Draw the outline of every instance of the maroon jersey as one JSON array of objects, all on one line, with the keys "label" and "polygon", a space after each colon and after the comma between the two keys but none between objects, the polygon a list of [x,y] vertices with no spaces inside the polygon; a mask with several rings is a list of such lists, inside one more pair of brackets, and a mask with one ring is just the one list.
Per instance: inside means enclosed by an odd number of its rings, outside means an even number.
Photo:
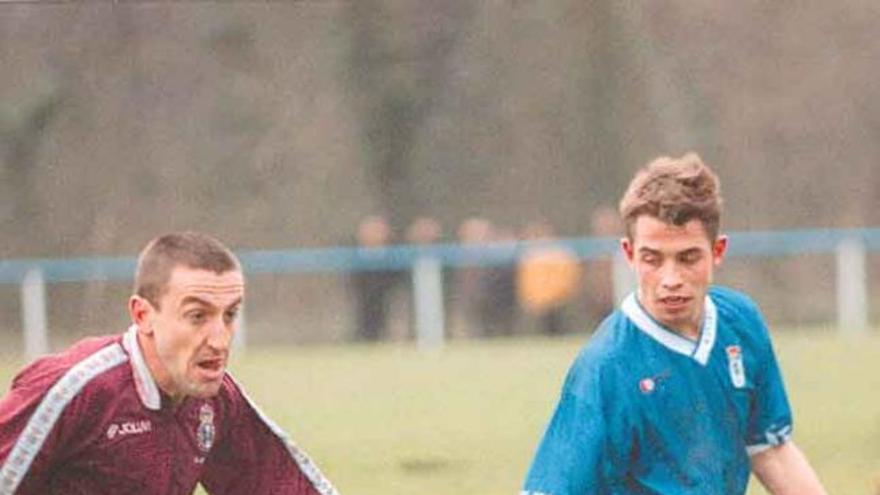
[{"label": "maroon jersey", "polygon": [[227,372],[218,395],[207,399],[188,398],[175,406],[161,393],[146,366],[133,327],[123,336],[92,338],[81,341],[63,353],[42,358],[25,368],[13,381],[10,392],[0,400],[0,495],[25,494],[60,494],[69,495],[132,494],[191,495],[199,481],[211,494],[339,495],[311,461],[248,398]]}]

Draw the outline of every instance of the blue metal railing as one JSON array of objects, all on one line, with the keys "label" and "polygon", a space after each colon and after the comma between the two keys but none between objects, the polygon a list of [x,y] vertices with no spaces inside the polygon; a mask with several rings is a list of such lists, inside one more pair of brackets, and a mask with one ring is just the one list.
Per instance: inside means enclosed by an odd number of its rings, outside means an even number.
[{"label": "blue metal railing", "polygon": [[[522,250],[534,244],[525,242],[466,246],[455,244],[442,244],[427,246],[398,245],[380,249],[362,249],[355,247],[334,247],[317,249],[267,250],[250,250],[237,252],[248,274],[342,272],[364,270],[403,270],[411,268],[417,258],[429,255],[439,260],[442,265],[449,267],[498,265],[512,262]],[[781,231],[739,231],[730,233],[730,256],[782,256],[786,255],[832,253],[845,240],[857,240],[869,251],[880,251],[880,228],[860,229],[812,229]],[[20,259],[0,260],[0,284],[19,284],[29,270],[39,269],[47,283],[68,282],[130,280],[135,271],[135,257],[91,257],[60,259]],[[581,259],[587,260],[605,257],[616,252],[618,248],[617,239],[608,237],[584,237],[557,240],[573,249]]]}]

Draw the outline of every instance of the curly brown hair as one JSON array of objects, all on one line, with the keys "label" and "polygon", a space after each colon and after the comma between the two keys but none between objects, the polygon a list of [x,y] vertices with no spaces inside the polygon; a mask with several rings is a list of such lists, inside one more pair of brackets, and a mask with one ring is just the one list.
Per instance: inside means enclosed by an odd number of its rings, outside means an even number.
[{"label": "curly brown hair", "polygon": [[719,179],[696,153],[690,152],[679,158],[659,157],[638,171],[630,183],[620,202],[619,209],[621,217],[625,224],[627,236],[632,240],[632,229],[639,216],[648,215],[671,225],[680,226],[696,218],[702,222],[710,240],[714,241],[719,233],[722,202]]}]

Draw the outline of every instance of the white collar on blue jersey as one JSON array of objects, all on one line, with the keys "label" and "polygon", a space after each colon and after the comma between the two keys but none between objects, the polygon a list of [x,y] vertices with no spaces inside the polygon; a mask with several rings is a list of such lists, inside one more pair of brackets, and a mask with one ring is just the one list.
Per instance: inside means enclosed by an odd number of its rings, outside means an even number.
[{"label": "white collar on blue jersey", "polygon": [[626,316],[641,330],[658,342],[671,350],[691,357],[705,367],[716,339],[717,329],[717,310],[711,298],[706,294],[704,308],[704,318],[699,341],[690,340],[664,327],[648,314],[638,301],[635,293],[631,293],[622,303],[621,309]]},{"label": "white collar on blue jersey", "polygon": [[128,354],[130,359],[135,386],[141,401],[145,407],[151,410],[159,410],[161,407],[161,399],[157,385],[144,359],[137,337],[138,326],[131,325],[123,338],[123,346]]}]

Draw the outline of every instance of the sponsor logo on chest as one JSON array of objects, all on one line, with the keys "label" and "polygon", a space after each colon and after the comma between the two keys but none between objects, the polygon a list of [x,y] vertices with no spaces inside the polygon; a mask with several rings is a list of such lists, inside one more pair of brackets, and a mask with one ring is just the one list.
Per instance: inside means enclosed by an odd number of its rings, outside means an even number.
[{"label": "sponsor logo on chest", "polygon": [[654,375],[645,377],[639,380],[638,385],[639,390],[641,393],[646,395],[654,393],[660,384],[662,382],[671,377],[671,371],[668,369]]},{"label": "sponsor logo on chest", "polygon": [[728,360],[728,368],[731,380],[731,382],[735,388],[743,388],[746,384],[746,378],[741,347],[737,345],[726,346],[725,350]]},{"label": "sponsor logo on chest", "polygon": [[148,420],[141,420],[118,423],[113,423],[109,425],[107,430],[106,435],[109,440],[112,440],[118,437],[143,434],[152,431],[152,421]]}]

